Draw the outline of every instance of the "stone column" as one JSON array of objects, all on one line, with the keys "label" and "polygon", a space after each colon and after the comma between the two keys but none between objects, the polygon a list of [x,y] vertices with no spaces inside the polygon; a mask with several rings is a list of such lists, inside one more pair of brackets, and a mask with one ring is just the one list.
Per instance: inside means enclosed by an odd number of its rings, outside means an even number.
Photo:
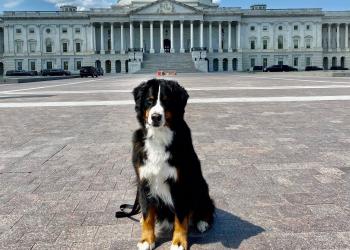
[{"label": "stone column", "polygon": [[91,45],[91,51],[94,52],[95,52],[94,40],[95,36],[95,27],[93,23],[92,22],[90,27],[91,27],[90,43],[91,43],[90,47]]},{"label": "stone column", "polygon": [[143,43],[143,24],[144,23],[140,22],[140,48],[143,52],[143,46],[144,48]]},{"label": "stone column", "polygon": [[331,43],[331,24],[328,24],[328,50],[330,50],[332,48]]},{"label": "stone column", "polygon": [[25,54],[29,53],[28,44],[28,26],[26,25],[22,26],[24,27],[25,37],[25,42],[24,40],[25,45],[24,43],[23,48],[24,46],[23,51]]},{"label": "stone column", "polygon": [[190,52],[192,52],[192,48],[194,47],[194,43],[193,30],[193,21],[191,21],[190,26]]},{"label": "stone column", "polygon": [[212,22],[209,22],[209,52],[211,52],[212,54],[213,50],[212,37]]},{"label": "stone column", "polygon": [[337,40],[337,44],[336,48],[339,49],[340,47],[340,26],[338,23],[336,26]]},{"label": "stone column", "polygon": [[241,25],[238,21],[237,26],[237,50],[240,50],[241,48]]},{"label": "stone column", "polygon": [[[4,54],[6,54],[10,53],[9,48],[9,29],[8,31],[9,25],[7,24],[5,25],[4,26]],[[38,38],[38,42],[40,45],[40,41]],[[39,27],[39,31],[40,33],[40,29]]]},{"label": "stone column", "polygon": [[171,39],[170,37],[171,43],[171,48],[170,52],[173,53],[175,52],[174,45],[174,36],[173,25],[173,21],[171,21],[170,24],[170,35]]},{"label": "stone column", "polygon": [[151,20],[150,25],[150,52],[151,54],[155,53],[154,46],[154,42],[153,38],[154,40],[153,33],[153,23]]},{"label": "stone column", "polygon": [[134,48],[133,33],[133,24],[134,23],[130,22],[129,30],[130,34],[130,39],[129,48],[132,49]]},{"label": "stone column", "polygon": [[101,41],[101,45],[100,54],[105,54],[104,43],[104,30],[103,23],[101,23],[101,32],[100,30],[101,34],[101,39],[100,37]]},{"label": "stone column", "polygon": [[233,52],[232,47],[232,25],[230,20],[228,23],[228,52]]},{"label": "stone column", "polygon": [[184,53],[185,51],[184,47],[184,43],[183,39],[184,41],[183,37],[184,38],[183,34],[184,32],[183,27],[184,29],[184,22],[182,21],[180,21],[180,53]]},{"label": "stone column", "polygon": [[222,53],[223,52],[222,43],[222,24],[220,21],[218,25],[219,41],[219,45],[218,49],[219,53]]},{"label": "stone column", "polygon": [[[301,43],[300,47],[302,48],[305,48],[305,25],[304,23],[300,25],[301,33]],[[317,39],[316,37],[315,39]]]},{"label": "stone column", "polygon": [[111,54],[115,54],[114,39],[114,23],[111,23]]},{"label": "stone column", "polygon": [[204,46],[204,39],[203,41],[204,37],[203,39],[204,33],[203,35],[203,30],[204,26],[203,28],[204,23],[202,20],[200,23],[200,47],[203,48]]},{"label": "stone column", "polygon": [[160,53],[164,53],[164,45],[163,30],[163,21],[161,21],[160,24]]},{"label": "stone column", "polygon": [[349,47],[349,27],[347,22],[345,25],[345,49],[347,50]]},{"label": "stone column", "polygon": [[[74,53],[75,55],[74,40],[74,26],[72,25],[70,25],[71,31],[71,42],[69,44],[69,51],[70,53]],[[103,37],[104,36],[101,36],[101,40]],[[44,33],[44,30],[43,31]],[[45,45],[44,46],[45,48]]]},{"label": "stone column", "polygon": [[[56,25],[56,32],[57,30],[56,36],[57,34],[56,38],[57,38],[55,42],[53,43],[57,43],[56,49],[56,53],[60,55],[61,53],[61,34],[60,25]],[[82,47],[81,50],[83,50]]]},{"label": "stone column", "polygon": [[121,54],[125,54],[124,43],[124,25],[123,23],[119,24],[121,25],[121,29],[120,40],[120,50]]}]

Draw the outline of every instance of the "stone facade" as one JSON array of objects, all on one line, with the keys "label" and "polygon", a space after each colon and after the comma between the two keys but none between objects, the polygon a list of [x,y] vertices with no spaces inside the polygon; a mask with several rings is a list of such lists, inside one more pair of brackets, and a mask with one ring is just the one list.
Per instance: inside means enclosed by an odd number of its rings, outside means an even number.
[{"label": "stone facade", "polygon": [[8,70],[19,69],[39,71],[48,68],[64,68],[76,73],[83,65],[94,65],[104,68],[106,73],[117,73],[136,72],[148,62],[142,59],[145,53],[192,53],[192,58],[198,70],[205,71],[238,71],[247,70],[254,65],[268,66],[281,63],[290,65],[302,70],[308,65],[319,66],[327,69],[333,66],[350,66],[349,31],[350,11],[331,12],[320,9],[267,9],[265,5],[255,5],[248,9],[219,7],[210,0],[145,0],[141,1],[122,0],[108,8],[79,11],[73,6],[63,6],[60,11],[20,12],[5,12],[0,18],[0,74]]}]

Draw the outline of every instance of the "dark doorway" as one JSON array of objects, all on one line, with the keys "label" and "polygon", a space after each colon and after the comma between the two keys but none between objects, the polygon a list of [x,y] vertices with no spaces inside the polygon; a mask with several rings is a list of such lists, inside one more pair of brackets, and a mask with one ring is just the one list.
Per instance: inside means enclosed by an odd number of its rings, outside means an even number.
[{"label": "dark doorway", "polygon": [[334,57],[332,59],[332,67],[336,67],[337,65],[337,59],[338,58]]},{"label": "dark doorway", "polygon": [[4,74],[4,66],[2,62],[0,62],[0,76],[3,76]]},{"label": "dark doorway", "polygon": [[324,57],[323,60],[323,66],[324,70],[328,70],[329,66],[328,61],[328,57]]},{"label": "dark doorway", "polygon": [[170,53],[171,47],[171,41],[168,39],[164,39],[164,49],[165,53]]},{"label": "dark doorway", "polygon": [[228,59],[224,58],[226,59],[223,59],[223,71],[228,71]]},{"label": "dark doorway", "polygon": [[101,68],[101,62],[102,61],[98,60],[95,62],[95,67],[97,68]]},{"label": "dark doorway", "polygon": [[219,61],[216,57],[213,61],[213,71],[216,72],[219,70]]},{"label": "dark doorway", "polygon": [[116,64],[116,73],[121,73],[121,62],[122,61],[118,60],[114,63]]},{"label": "dark doorway", "polygon": [[207,71],[209,72],[210,71],[209,62],[208,58],[205,58],[205,59],[207,63]]},{"label": "dark doorway", "polygon": [[341,67],[345,68],[345,57],[341,57]]},{"label": "dark doorway", "polygon": [[130,61],[126,60],[125,63],[125,72],[128,73],[128,62]]},{"label": "dark doorway", "polygon": [[106,73],[111,73],[111,61],[109,60],[108,59],[105,63]]},{"label": "dark doorway", "polygon": [[234,58],[232,61],[232,69],[233,71],[237,71],[237,58]]}]

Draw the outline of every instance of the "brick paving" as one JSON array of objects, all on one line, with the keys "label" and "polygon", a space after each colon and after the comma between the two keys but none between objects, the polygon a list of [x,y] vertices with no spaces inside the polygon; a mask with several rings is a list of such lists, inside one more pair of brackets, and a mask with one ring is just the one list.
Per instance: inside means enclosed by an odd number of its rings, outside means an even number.
[{"label": "brick paving", "polygon": [[[192,231],[190,237],[191,249],[350,249],[350,101],[337,101],[241,103],[212,103],[188,104],[186,118],[192,129],[194,144],[202,163],[203,171],[218,209],[214,226],[210,231],[202,235]],[[25,103],[131,100],[131,94],[112,91],[117,90],[129,90],[150,75],[111,76],[91,81],[78,79],[16,85],[0,85],[0,103],[24,103],[23,107],[13,108],[0,108],[0,249],[135,249],[140,233],[140,227],[137,221],[114,218],[114,214],[121,203],[132,203],[135,195],[134,173],[130,161],[131,146],[130,141],[132,132],[137,126],[132,105],[92,106],[25,107]],[[185,74],[174,77],[187,88],[223,87],[223,90],[190,90],[191,98],[302,96],[350,95],[350,78],[332,78],[299,74],[235,74]],[[322,89],[282,89],[260,90],[253,87],[280,86],[321,86],[327,86]],[[170,234],[163,234],[159,239],[156,249],[170,249]],[[226,88],[250,86],[251,90],[225,89]],[[341,89],[331,85],[348,86]]]}]

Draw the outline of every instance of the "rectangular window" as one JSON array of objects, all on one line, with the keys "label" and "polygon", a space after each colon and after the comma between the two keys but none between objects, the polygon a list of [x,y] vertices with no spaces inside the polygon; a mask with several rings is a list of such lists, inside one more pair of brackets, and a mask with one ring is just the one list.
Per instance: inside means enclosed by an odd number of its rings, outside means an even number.
[{"label": "rectangular window", "polygon": [[268,46],[268,40],[264,39],[263,42],[263,49],[266,50]]},{"label": "rectangular window", "polygon": [[66,27],[63,27],[62,29],[62,33],[67,33],[68,31]]},{"label": "rectangular window", "polygon": [[279,36],[278,39],[278,49],[283,49],[283,36]]},{"label": "rectangular window", "polygon": [[253,39],[250,43],[251,45],[251,49],[254,50],[255,48],[255,41]]},{"label": "rectangular window", "polygon": [[307,25],[306,28],[307,30],[311,30],[311,26],[309,25]]},{"label": "rectangular window", "polygon": [[64,61],[63,64],[63,68],[64,70],[68,70],[69,68],[69,62],[68,61]]},{"label": "rectangular window", "polygon": [[309,49],[311,48],[311,39],[306,39],[305,44],[306,42],[306,48]]},{"label": "rectangular window", "polygon": [[21,34],[22,33],[21,29],[16,29],[16,34]]},{"label": "rectangular window", "polygon": [[80,33],[80,28],[75,28],[75,33]]},{"label": "rectangular window", "polygon": [[30,53],[35,53],[36,51],[36,42],[31,42],[30,41],[29,46]]},{"label": "rectangular window", "polygon": [[311,61],[311,57],[306,57],[306,66],[311,66],[312,65]]},{"label": "rectangular window", "polygon": [[268,30],[268,26],[263,26],[263,31],[267,31]]},{"label": "rectangular window", "polygon": [[35,71],[36,69],[36,65],[35,61],[31,60],[29,62],[29,70],[31,71]]},{"label": "rectangular window", "polygon": [[279,26],[278,28],[281,32],[283,30],[283,26]]},{"label": "rectangular window", "polygon": [[298,57],[294,57],[293,63],[294,67],[297,67],[298,65]]},{"label": "rectangular window", "polygon": [[268,64],[268,59],[267,58],[263,58],[263,67],[266,68]]},{"label": "rectangular window", "polygon": [[52,69],[53,68],[53,64],[52,61],[48,61],[46,64],[46,69]]},{"label": "rectangular window", "polygon": [[62,49],[64,53],[68,52],[68,43],[64,42],[62,45]]},{"label": "rectangular window", "polygon": [[255,58],[251,58],[251,67],[254,67],[255,65]]},{"label": "rectangular window", "polygon": [[293,41],[294,47],[294,49],[298,49],[299,47],[299,43],[298,39],[294,39]]},{"label": "rectangular window", "polygon": [[294,30],[297,31],[298,30],[298,26],[296,25],[294,25]]},{"label": "rectangular window", "polygon": [[17,41],[16,44],[16,52],[19,53],[23,53],[23,42],[21,41]]},{"label": "rectangular window", "polygon": [[21,61],[16,61],[16,70],[23,70],[23,62]]},{"label": "rectangular window", "polygon": [[35,32],[34,28],[30,28],[29,31],[30,34],[34,34]]},{"label": "rectangular window", "polygon": [[78,61],[77,59],[76,63],[75,67],[76,65],[76,70],[80,70],[81,68],[82,63],[79,59]]},{"label": "rectangular window", "polygon": [[250,29],[251,31],[255,31],[255,26],[251,26]]},{"label": "rectangular window", "polygon": [[76,43],[76,52],[81,52],[81,44],[80,43]]}]

